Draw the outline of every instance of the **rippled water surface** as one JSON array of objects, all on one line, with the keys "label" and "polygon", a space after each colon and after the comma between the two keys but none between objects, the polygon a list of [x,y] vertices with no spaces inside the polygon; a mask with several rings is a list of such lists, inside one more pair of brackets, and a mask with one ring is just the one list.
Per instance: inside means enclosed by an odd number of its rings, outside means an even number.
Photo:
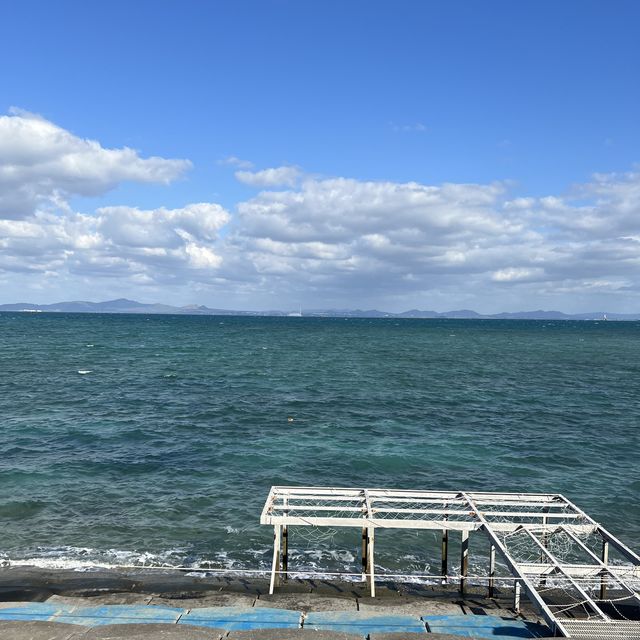
[{"label": "rippled water surface", "polygon": [[[638,453],[640,418],[640,323],[204,317],[46,314],[0,314],[0,552],[13,559],[28,558],[114,562],[136,561],[190,563],[212,560],[217,566],[255,568],[269,564],[272,531],[257,522],[270,485],[285,484],[551,492],[562,492],[634,547],[640,547],[640,457]],[[353,567],[359,535],[318,539],[293,532],[294,561],[327,569]],[[435,550],[411,533],[380,540],[377,560],[386,568],[427,570]]]}]

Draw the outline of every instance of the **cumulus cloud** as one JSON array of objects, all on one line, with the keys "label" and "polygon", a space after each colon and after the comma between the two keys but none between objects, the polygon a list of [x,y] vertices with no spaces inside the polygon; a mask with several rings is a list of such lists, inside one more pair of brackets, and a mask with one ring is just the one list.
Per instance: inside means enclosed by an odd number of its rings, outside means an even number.
[{"label": "cumulus cloud", "polygon": [[28,220],[0,220],[0,270],[15,272],[29,271],[34,273],[65,272],[94,277],[119,277],[147,283],[178,282],[207,279],[222,263],[222,258],[217,251],[216,243],[220,229],[229,221],[229,213],[219,205],[210,203],[198,203],[175,209],[142,210],[130,207],[105,207],[98,209],[94,215],[76,213],[61,215],[39,212]]},{"label": "cumulus cloud", "polygon": [[189,161],[156,157],[142,158],[137,151],[126,147],[117,149],[103,148],[98,141],[80,138],[44,118],[23,111],[13,110],[10,115],[0,116],[0,218],[21,218],[32,214],[37,208],[50,204],[59,208],[72,195],[93,196],[103,194],[124,181],[148,183],[169,183],[185,172],[191,165]]},{"label": "cumulus cloud", "polygon": [[537,278],[541,278],[544,274],[543,268],[517,268],[509,267],[511,268],[500,269],[492,274],[492,279],[497,282],[516,282],[529,281]]},{"label": "cumulus cloud", "polygon": [[295,273],[294,278],[322,282],[330,287],[350,286],[349,280],[389,292],[395,288],[430,287],[429,279],[448,272],[472,272],[483,269],[492,256],[511,252],[514,241],[525,233],[521,221],[500,213],[497,207],[505,192],[502,185],[445,184],[437,187],[414,183],[368,182],[337,178],[305,181],[300,190],[263,192],[253,199],[238,205],[239,221],[242,234],[239,241],[260,272]]},{"label": "cumulus cloud", "polygon": [[188,168],[185,161],[142,157],[130,149],[107,149],[94,141],[80,139],[47,121],[28,114],[17,113],[0,119],[0,270],[15,281],[41,283],[49,277],[64,277],[70,282],[97,283],[111,280],[131,286],[192,286],[213,296],[219,291],[244,293],[247,305],[278,306],[291,299],[316,306],[373,304],[382,307],[430,306],[442,309],[461,303],[484,310],[541,306],[544,301],[564,309],[566,299],[639,301],[640,292],[640,173],[602,174],[566,193],[535,197],[511,193],[511,186],[499,182],[484,184],[397,182],[314,177],[287,165],[258,171],[241,168],[244,161],[231,157],[226,163],[237,168],[236,178],[262,190],[236,206],[232,214],[216,203],[191,204],[178,208],[143,209],[132,206],[104,206],[92,212],[73,212],[66,201],[71,194],[92,195],[102,193],[123,180],[166,183]]},{"label": "cumulus cloud", "polygon": [[571,288],[614,292],[632,291],[640,273],[640,173],[598,176],[564,196],[510,198],[505,184],[445,184],[437,186],[416,183],[368,182],[341,178],[304,180],[299,188],[264,192],[238,205],[239,227],[234,237],[235,249],[248,257],[256,278],[274,283],[284,291],[310,290],[322,295],[341,295],[346,301],[358,296],[379,297],[421,295],[444,291],[481,296],[500,296],[507,288],[521,291],[524,307],[532,295],[548,296]]},{"label": "cumulus cloud", "polygon": [[240,170],[235,172],[236,179],[245,184],[256,187],[266,187],[285,186],[294,187],[301,173],[298,168],[290,166],[279,166],[281,167],[269,168],[258,171],[254,171]]},{"label": "cumulus cloud", "polygon": [[242,159],[232,155],[225,158],[219,161],[218,164],[236,167],[240,169],[251,169],[255,166],[252,161]]}]

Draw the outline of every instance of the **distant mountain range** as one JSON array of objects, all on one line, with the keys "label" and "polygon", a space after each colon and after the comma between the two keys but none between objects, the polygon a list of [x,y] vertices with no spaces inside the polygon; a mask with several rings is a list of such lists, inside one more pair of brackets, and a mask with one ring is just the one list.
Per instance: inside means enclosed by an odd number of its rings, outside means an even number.
[{"label": "distant mountain range", "polygon": [[[22,312],[97,313],[166,314],[193,315],[257,316],[300,316],[299,312],[277,311],[242,311],[210,308],[203,305],[191,305],[179,307],[162,304],[148,304],[126,299],[118,299],[104,302],[71,301],[44,305],[29,303],[0,304],[0,312]],[[623,314],[598,311],[578,314],[567,314],[557,311],[545,311],[541,310],[485,315],[466,309],[439,313],[434,311],[414,309],[400,313],[393,313],[374,310],[322,309],[307,309],[302,312],[303,316],[320,317],[389,318],[440,318],[463,319],[516,319],[561,320],[640,320],[640,314]]]}]

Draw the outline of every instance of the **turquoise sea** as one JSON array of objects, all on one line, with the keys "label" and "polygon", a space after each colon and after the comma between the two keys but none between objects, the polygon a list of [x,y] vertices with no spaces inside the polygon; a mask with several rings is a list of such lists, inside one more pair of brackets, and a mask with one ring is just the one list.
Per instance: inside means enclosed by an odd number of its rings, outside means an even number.
[{"label": "turquoise sea", "polygon": [[[273,530],[259,525],[260,512],[271,484],[322,485],[496,491],[562,492],[637,550],[640,545],[640,323],[622,322],[419,320],[213,317],[0,313],[0,554],[5,558],[65,566],[69,563],[161,563],[253,569],[269,566]],[[357,570],[359,533],[318,536],[292,531],[292,566],[333,570]],[[381,536],[376,547],[380,569],[425,572],[437,568],[437,540],[410,533]]]}]

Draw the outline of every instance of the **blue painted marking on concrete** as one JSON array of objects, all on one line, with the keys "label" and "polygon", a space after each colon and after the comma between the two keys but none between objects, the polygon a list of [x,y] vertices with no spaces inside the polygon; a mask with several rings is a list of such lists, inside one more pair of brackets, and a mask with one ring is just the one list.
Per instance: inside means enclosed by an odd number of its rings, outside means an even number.
[{"label": "blue painted marking on concrete", "polygon": [[74,607],[58,604],[35,602],[16,602],[14,603],[0,603],[0,621],[47,621],[56,615],[70,610]]},{"label": "blue painted marking on concrete", "polygon": [[71,610],[52,617],[52,621],[65,623],[82,625],[90,627],[112,624],[119,624],[132,623],[136,624],[153,623],[163,623],[174,624],[186,610],[181,608],[175,608],[152,605],[105,605],[107,606],[84,607],[76,607]]},{"label": "blue painted marking on concrete", "polygon": [[241,630],[299,628],[301,621],[301,612],[279,609],[244,607],[209,607],[194,609],[183,615],[177,624],[188,624],[198,626],[221,628],[229,630]]},{"label": "blue painted marking on concrete", "polygon": [[487,615],[472,615],[466,616],[455,615],[451,616],[421,616],[431,632],[445,633],[465,637],[513,640],[520,638],[536,638],[550,636],[551,632],[546,626],[526,621]]},{"label": "blue painted marking on concrete", "polygon": [[[200,608],[189,611],[184,609],[152,605],[113,605],[90,607],[80,607],[55,603],[16,602],[12,603],[0,603],[0,621],[55,621],[92,627],[109,624],[138,623],[173,623],[238,630],[300,628],[301,612],[279,609],[244,607],[220,607]],[[546,626],[526,621],[495,616],[469,615],[426,615],[421,618],[407,615],[392,615],[363,612],[342,611],[338,612],[309,612],[303,627],[318,630],[331,630],[357,634],[363,636],[375,633],[393,632],[410,633],[440,632],[470,638],[510,640],[545,637],[552,634]]]},{"label": "blue painted marking on concrete", "polygon": [[304,628],[309,628],[315,630],[329,630],[366,635],[373,633],[399,632],[406,633],[426,633],[425,625],[418,616],[384,614],[364,612],[349,611],[329,612],[310,612],[304,620]]}]

